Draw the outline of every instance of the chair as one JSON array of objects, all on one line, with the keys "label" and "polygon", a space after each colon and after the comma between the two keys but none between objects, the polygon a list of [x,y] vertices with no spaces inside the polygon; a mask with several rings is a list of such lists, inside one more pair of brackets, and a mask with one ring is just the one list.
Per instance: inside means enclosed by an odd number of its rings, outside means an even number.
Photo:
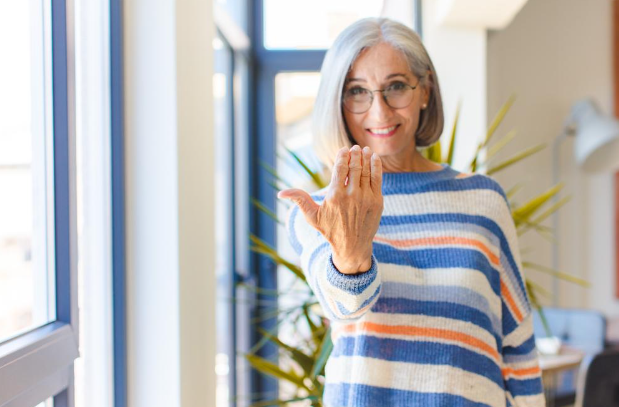
[{"label": "chair", "polygon": [[[552,335],[559,337],[563,343],[573,348],[581,350],[588,356],[592,356],[600,352],[605,348],[606,332],[606,318],[602,313],[592,310],[544,307],[543,311],[548,323]],[[576,398],[576,369],[562,373],[556,391],[554,403],[556,407],[565,406],[573,404]],[[534,312],[533,319],[535,337],[546,337],[547,335],[538,312]]]},{"label": "chair", "polygon": [[581,365],[579,372],[579,377],[577,386],[576,407],[619,407],[619,348],[611,348],[594,355],[588,356]]}]

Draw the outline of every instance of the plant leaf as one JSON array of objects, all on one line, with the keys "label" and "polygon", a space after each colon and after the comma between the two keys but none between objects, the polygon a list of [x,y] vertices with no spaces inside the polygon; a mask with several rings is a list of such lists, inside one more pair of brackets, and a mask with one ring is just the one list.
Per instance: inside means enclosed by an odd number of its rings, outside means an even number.
[{"label": "plant leaf", "polygon": [[590,287],[590,283],[585,280],[567,273],[561,272],[545,266],[530,262],[522,262],[522,267],[529,269],[533,269],[565,280],[580,285],[584,287]]},{"label": "plant leaf", "polygon": [[297,386],[306,390],[311,393],[313,391],[307,387],[302,378],[292,371],[287,372],[283,370],[277,365],[259,356],[249,354],[245,354],[245,356],[251,365],[257,370],[263,373],[289,382]]},{"label": "plant leaf", "polygon": [[325,366],[329,356],[333,348],[333,344],[331,338],[331,330],[332,329],[328,328],[324,336],[323,340],[321,344],[319,353],[312,370],[311,378],[314,378],[321,373]]},{"label": "plant leaf", "polygon": [[518,208],[512,210],[512,214],[517,227],[522,220],[528,220],[535,212],[563,188],[563,184],[559,184],[552,187],[547,191]]},{"label": "plant leaf", "polygon": [[254,234],[250,234],[250,239],[256,246],[249,247],[252,251],[266,255],[273,261],[277,264],[284,266],[291,271],[300,279],[307,285],[307,281],[303,272],[301,268],[284,259],[271,247],[265,242]]},{"label": "plant leaf", "polygon": [[514,138],[515,138],[516,132],[515,130],[511,130],[507,135],[503,137],[492,146],[488,148],[486,155],[486,163],[503,148]]},{"label": "plant leaf", "polygon": [[263,160],[262,161],[261,159],[259,164],[277,180],[279,181],[283,184],[288,188],[292,188],[292,186],[279,176],[276,170],[269,165]]},{"label": "plant leaf", "polygon": [[301,166],[304,170],[312,179],[317,187],[321,189],[328,185],[323,181],[318,173],[311,170],[299,156],[285,146],[283,147]]},{"label": "plant leaf", "polygon": [[453,164],[453,159],[455,147],[456,134],[457,130],[457,124],[458,126],[462,102],[459,100],[456,110],[454,122],[451,133],[448,152],[447,161],[448,164],[451,165]]},{"label": "plant leaf", "polygon": [[511,158],[506,160],[499,164],[488,169],[487,171],[487,175],[490,175],[518,162],[529,156],[534,154],[540,151],[545,148],[547,144],[543,143],[536,146],[530,148],[518,154]]},{"label": "plant leaf", "polygon": [[278,219],[276,214],[272,212],[272,211],[259,201],[256,199],[252,197],[251,200],[252,204],[257,207],[257,208],[277,222],[278,224],[283,225],[284,225],[284,223]]},{"label": "plant leaf", "polygon": [[512,94],[505,103],[499,110],[488,129],[486,135],[484,142],[480,145],[479,150],[488,145],[491,138],[511,107],[515,101],[517,95]]},{"label": "plant leaf", "polygon": [[260,407],[279,406],[301,401],[308,400],[318,401],[319,397],[315,395],[311,395],[306,397],[298,397],[291,399],[286,400],[278,399],[271,400],[258,402],[251,404],[250,407]]},{"label": "plant leaf", "polygon": [[537,223],[541,222],[551,215],[564,205],[568,203],[571,199],[571,195],[570,195],[566,197],[565,197],[558,201],[554,204],[547,210],[541,214],[536,218],[532,221]]},{"label": "plant leaf", "polygon": [[314,361],[311,357],[307,355],[300,350],[286,344],[282,341],[275,335],[273,335],[261,328],[257,329],[270,340],[282,348],[289,352],[293,360],[298,363],[308,377],[311,374]]}]

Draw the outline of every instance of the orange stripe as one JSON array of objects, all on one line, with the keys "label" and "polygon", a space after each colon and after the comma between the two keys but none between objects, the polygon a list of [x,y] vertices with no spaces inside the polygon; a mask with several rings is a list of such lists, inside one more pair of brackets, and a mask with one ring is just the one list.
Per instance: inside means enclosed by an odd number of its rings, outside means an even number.
[{"label": "orange stripe", "polygon": [[433,328],[424,328],[412,326],[394,325],[386,325],[367,322],[346,325],[338,330],[338,337],[339,331],[356,333],[357,330],[362,330],[386,334],[393,334],[415,336],[420,336],[438,338],[456,341],[475,347],[488,353],[497,361],[499,357],[497,350],[490,346],[486,343],[474,337],[458,332],[449,330]]},{"label": "orange stripe", "polygon": [[478,240],[474,239],[454,237],[450,236],[410,239],[405,239],[401,240],[397,239],[390,239],[376,236],[374,240],[384,242],[400,248],[409,247],[435,245],[435,246],[449,244],[460,244],[473,246],[478,248],[485,253],[493,264],[498,266],[500,263],[499,257],[494,254],[487,246]]},{"label": "orange stripe", "polygon": [[507,287],[504,283],[502,278],[500,282],[501,286],[501,292],[512,309],[519,323],[522,322],[523,317],[516,304],[512,296]]},{"label": "orange stripe", "polygon": [[504,377],[505,377],[511,374],[511,375],[516,376],[525,376],[535,374],[540,374],[541,370],[538,365],[534,367],[519,369],[508,368],[502,369],[502,373]]}]

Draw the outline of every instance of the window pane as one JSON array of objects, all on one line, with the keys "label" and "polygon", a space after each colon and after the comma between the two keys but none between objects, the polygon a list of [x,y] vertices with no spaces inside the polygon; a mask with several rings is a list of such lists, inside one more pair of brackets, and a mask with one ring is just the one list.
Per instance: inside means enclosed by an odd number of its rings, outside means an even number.
[{"label": "window pane", "polygon": [[53,264],[53,183],[51,138],[50,43],[50,17],[49,2],[37,1],[0,2],[0,51],[5,62],[0,65],[0,164],[0,342],[6,339],[55,319]]},{"label": "window pane", "polygon": [[325,49],[329,47],[340,32],[346,27],[360,18],[381,16],[384,6],[384,0],[317,0],[313,1],[291,0],[264,0],[264,46],[268,49]]}]

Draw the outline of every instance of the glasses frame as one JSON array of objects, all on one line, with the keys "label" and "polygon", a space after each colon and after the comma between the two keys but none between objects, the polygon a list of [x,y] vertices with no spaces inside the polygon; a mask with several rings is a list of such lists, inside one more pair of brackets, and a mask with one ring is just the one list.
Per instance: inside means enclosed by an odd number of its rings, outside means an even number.
[{"label": "glasses frame", "polygon": [[[402,109],[408,107],[412,102],[412,97],[408,104],[404,106],[400,107],[394,107],[390,105],[384,92],[388,90],[389,87],[383,89],[379,89],[373,90],[361,87],[363,89],[369,92],[371,97],[370,102],[367,109],[359,112],[355,112],[350,109],[346,106],[344,92],[342,96],[341,102],[344,108],[348,111],[353,114],[362,114],[367,112],[371,107],[373,103],[374,99],[374,92],[381,92],[384,101],[386,105],[393,109]],[[420,82],[423,77],[419,77],[417,84],[413,86],[403,82],[399,82],[410,88],[414,91],[418,87]],[[392,84],[388,86],[392,86]]]}]

